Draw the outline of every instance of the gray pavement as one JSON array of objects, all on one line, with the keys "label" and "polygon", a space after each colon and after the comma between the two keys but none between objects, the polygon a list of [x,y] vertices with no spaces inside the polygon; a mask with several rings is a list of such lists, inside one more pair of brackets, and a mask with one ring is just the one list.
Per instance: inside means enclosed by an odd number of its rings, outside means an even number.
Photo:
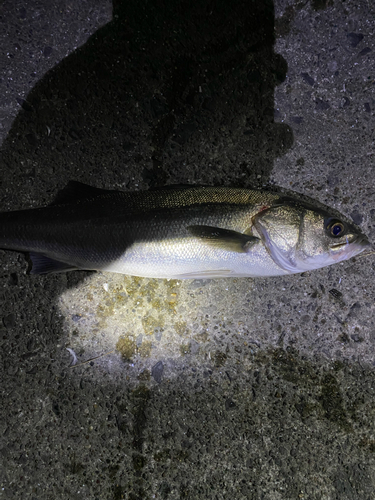
[{"label": "gray pavement", "polygon": [[[0,298],[1,384],[0,417],[0,499],[129,499],[372,500],[375,496],[374,257],[359,257],[319,271],[279,278],[175,281],[144,279],[105,273],[78,272],[40,277],[26,274],[27,265],[22,254],[0,251]],[[2,77],[0,83],[0,207],[3,211],[48,204],[70,179],[110,189],[143,189],[168,184],[203,184],[266,187],[278,185],[330,205],[350,218],[374,241],[375,183],[373,167],[375,87],[374,39],[375,7],[370,1],[253,2],[202,2],[194,8],[189,2],[148,2],[118,2],[3,2],[0,28]]]}]

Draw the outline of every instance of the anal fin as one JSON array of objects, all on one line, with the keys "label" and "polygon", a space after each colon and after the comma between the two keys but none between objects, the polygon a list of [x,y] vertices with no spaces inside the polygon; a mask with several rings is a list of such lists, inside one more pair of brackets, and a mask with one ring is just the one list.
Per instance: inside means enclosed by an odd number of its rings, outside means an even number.
[{"label": "anal fin", "polygon": [[29,274],[44,274],[64,272],[76,270],[77,268],[69,264],[58,261],[41,254],[33,252],[29,252],[30,262]]}]

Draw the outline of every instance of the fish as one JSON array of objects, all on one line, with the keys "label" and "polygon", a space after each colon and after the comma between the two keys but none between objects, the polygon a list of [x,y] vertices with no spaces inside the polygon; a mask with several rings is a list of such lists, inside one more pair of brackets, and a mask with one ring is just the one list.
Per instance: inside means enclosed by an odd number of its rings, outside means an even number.
[{"label": "fish", "polygon": [[50,206],[0,213],[0,249],[29,253],[32,274],[44,274],[77,270],[93,270],[152,278],[186,279],[232,277],[261,277],[287,275],[313,270],[344,261],[361,253],[370,246],[368,239],[351,223],[331,209],[317,207],[297,196],[270,191],[228,187],[188,186],[171,186],[145,191],[118,191],[101,189],[71,180]]}]

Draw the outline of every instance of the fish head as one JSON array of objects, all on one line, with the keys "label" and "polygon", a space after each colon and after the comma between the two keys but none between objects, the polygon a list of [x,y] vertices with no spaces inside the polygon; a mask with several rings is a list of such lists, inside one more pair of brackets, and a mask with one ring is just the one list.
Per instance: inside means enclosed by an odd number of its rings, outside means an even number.
[{"label": "fish head", "polygon": [[287,200],[281,201],[253,217],[253,224],[269,253],[278,266],[291,273],[296,273],[316,269],[346,260],[361,253],[370,246],[367,239],[355,226],[324,210],[318,209],[295,200]]}]

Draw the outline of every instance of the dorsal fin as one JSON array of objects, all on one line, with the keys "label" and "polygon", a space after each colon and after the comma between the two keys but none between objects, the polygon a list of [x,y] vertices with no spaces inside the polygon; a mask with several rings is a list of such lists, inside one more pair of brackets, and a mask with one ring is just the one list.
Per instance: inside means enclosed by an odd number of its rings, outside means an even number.
[{"label": "dorsal fin", "polygon": [[90,186],[86,184],[76,181],[69,181],[67,185],[61,190],[57,194],[55,199],[50,205],[60,205],[67,204],[78,201],[84,199],[90,199],[113,191]]}]

